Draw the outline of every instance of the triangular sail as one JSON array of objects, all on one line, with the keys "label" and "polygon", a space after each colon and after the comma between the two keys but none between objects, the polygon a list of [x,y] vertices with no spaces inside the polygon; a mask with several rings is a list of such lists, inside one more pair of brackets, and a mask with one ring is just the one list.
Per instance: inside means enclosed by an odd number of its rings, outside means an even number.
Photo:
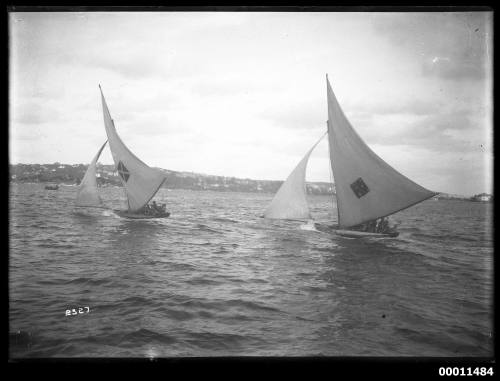
[{"label": "triangular sail", "polygon": [[314,149],[324,136],[324,134],[306,154],[279,189],[275,195],[271,203],[264,213],[264,218],[281,219],[307,219],[311,218],[310,212],[306,197],[306,170],[309,157]]},{"label": "triangular sail", "polygon": [[132,153],[125,145],[117,133],[109,112],[104,96],[101,89],[102,106],[103,110],[105,127],[108,138],[110,149],[121,181],[125,189],[128,201],[128,205],[129,211],[134,212],[138,211],[143,208],[156,193],[166,179],[164,175],[159,171],[149,167]]},{"label": "triangular sail", "polygon": [[96,176],[96,164],[100,156],[102,151],[107,143],[107,140],[99,150],[96,155],[92,161],[89,165],[85,174],[78,188],[77,193],[76,204],[77,206],[88,207],[102,206],[102,201],[98,193],[97,187]]},{"label": "triangular sail", "polygon": [[339,227],[351,227],[367,221],[390,215],[427,199],[437,194],[422,187],[401,174],[394,169],[373,152],[363,141],[352,127],[340,107],[327,79],[328,119],[328,129],[331,166],[335,184],[339,223]]}]

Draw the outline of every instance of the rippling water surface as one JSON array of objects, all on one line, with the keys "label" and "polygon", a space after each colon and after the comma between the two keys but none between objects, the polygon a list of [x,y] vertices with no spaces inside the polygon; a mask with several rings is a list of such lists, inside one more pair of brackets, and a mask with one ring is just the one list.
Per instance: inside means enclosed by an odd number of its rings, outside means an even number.
[{"label": "rippling water surface", "polygon": [[[77,188],[63,185],[57,192],[44,190],[43,184],[12,184],[10,192],[9,320],[11,357],[152,357],[189,356],[492,356],[493,286],[491,204],[454,201],[427,201],[393,216],[402,234],[397,238],[379,240],[342,238],[320,232],[308,221],[275,221],[259,218],[273,195],[161,189],[157,197],[172,213],[170,218],[161,220],[129,220],[120,218],[109,210],[77,210],[72,206]],[[315,220],[336,219],[331,197],[313,196],[309,200]],[[114,208],[124,207],[124,194],[121,188],[101,188],[105,204]],[[89,307],[90,312],[66,317],[66,309]]]}]

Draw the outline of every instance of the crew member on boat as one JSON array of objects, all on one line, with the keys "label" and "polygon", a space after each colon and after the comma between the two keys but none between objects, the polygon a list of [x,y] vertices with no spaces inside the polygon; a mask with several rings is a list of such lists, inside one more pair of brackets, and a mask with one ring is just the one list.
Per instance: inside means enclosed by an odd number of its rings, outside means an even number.
[{"label": "crew member on boat", "polygon": [[143,209],[143,213],[146,215],[156,216],[165,214],[169,215],[171,213],[166,212],[166,204],[164,204],[158,205],[154,200],[151,205],[147,204],[145,205]]},{"label": "crew member on boat", "polygon": [[387,217],[383,217],[383,218],[372,220],[361,224],[355,227],[352,228],[359,231],[374,233],[384,234],[388,234],[390,231],[389,223]]},{"label": "crew member on boat", "polygon": [[161,212],[161,211],[157,204],[156,205],[156,201],[153,201],[151,207],[152,205],[152,209],[156,212],[158,213]]},{"label": "crew member on boat", "polygon": [[377,225],[377,229],[376,232],[381,234],[388,233],[389,229],[389,225],[388,220],[386,217],[384,217],[380,219]]},{"label": "crew member on boat", "polygon": [[377,220],[372,220],[367,223],[367,231],[370,232],[376,232],[377,222]]},{"label": "crew member on boat", "polygon": [[161,214],[162,214],[166,212],[166,204],[163,204],[159,205],[155,202],[157,201],[153,201],[152,206],[154,210]]}]

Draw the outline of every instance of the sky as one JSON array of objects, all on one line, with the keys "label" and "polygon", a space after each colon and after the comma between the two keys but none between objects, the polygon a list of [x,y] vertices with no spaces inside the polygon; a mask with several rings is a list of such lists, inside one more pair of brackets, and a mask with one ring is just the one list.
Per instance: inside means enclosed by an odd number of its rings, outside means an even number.
[{"label": "sky", "polygon": [[[492,12],[447,13],[309,12],[32,12],[9,13],[9,155],[11,163],[89,163],[106,138],[99,89],[100,83],[118,132],[129,149],[150,166],[180,171],[266,180],[284,180],[310,148],[327,130],[326,73],[343,111],[362,139],[384,160],[400,172],[419,184],[434,191],[465,195],[493,191]],[[327,138],[322,140],[311,156],[307,171],[307,181],[331,181]],[[100,158],[100,163],[113,164],[111,155],[107,147]]]}]

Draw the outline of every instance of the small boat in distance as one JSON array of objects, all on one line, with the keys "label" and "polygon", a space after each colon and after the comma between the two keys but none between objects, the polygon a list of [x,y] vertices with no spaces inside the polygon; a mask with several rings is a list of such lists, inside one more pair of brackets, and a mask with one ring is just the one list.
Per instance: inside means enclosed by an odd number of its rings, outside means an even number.
[{"label": "small boat in distance", "polygon": [[[389,226],[386,217],[430,198],[438,194],[422,187],[398,172],[372,151],[355,131],[340,107],[327,78],[327,93],[328,113],[327,130],[329,147],[330,163],[334,180],[337,205],[337,225],[331,225],[319,222],[314,225],[318,230],[352,238],[363,237],[395,237],[400,234]],[[302,219],[311,218],[306,200],[305,171],[310,154],[319,142],[316,142],[278,191],[263,216],[267,218],[294,219]],[[375,222],[380,219],[379,225]]]},{"label": "small boat in distance", "polygon": [[166,218],[170,216],[170,212],[166,212],[164,203],[160,208],[154,201],[152,207],[147,204],[156,194],[166,179],[165,175],[158,170],[151,168],[143,162],[127,148],[117,133],[114,123],[111,117],[100,85],[101,96],[105,128],[108,139],[109,145],[118,174],[124,188],[127,200],[128,209],[114,211],[120,216],[135,219]]},{"label": "small boat in distance", "polygon": [[107,143],[107,140],[101,147],[89,165],[85,174],[81,182],[78,187],[77,191],[76,204],[77,207],[103,207],[102,199],[99,197],[96,176],[96,164],[103,150]]},{"label": "small boat in distance", "polygon": [[50,184],[43,187],[47,190],[57,190],[59,189],[59,185],[57,184]]}]

